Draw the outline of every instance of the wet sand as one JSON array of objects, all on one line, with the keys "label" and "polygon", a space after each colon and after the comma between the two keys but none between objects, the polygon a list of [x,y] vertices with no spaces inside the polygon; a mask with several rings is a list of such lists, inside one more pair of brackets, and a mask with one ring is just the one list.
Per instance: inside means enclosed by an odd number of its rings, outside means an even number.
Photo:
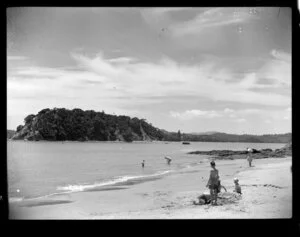
[{"label": "wet sand", "polygon": [[233,177],[239,178],[243,194],[237,201],[224,203],[220,198],[218,206],[204,205],[194,205],[192,201],[196,201],[198,196],[208,189],[205,187],[209,172],[209,159],[203,162],[177,173],[172,173],[162,177],[144,181],[136,180],[117,185],[98,188],[75,193],[61,194],[42,199],[10,203],[10,219],[205,219],[232,218],[236,219],[243,218],[292,218],[292,177],[291,168],[292,160],[290,156],[286,158],[271,158],[254,160],[253,167],[248,167],[247,160],[216,160],[222,184],[226,187],[228,193],[221,194],[231,194],[234,188]]}]

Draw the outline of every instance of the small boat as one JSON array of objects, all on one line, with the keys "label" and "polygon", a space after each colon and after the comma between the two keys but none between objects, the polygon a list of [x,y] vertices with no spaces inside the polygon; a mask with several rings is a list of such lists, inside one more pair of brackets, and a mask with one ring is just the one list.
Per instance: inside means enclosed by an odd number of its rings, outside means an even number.
[{"label": "small boat", "polygon": [[183,145],[190,145],[190,142],[182,142]]}]

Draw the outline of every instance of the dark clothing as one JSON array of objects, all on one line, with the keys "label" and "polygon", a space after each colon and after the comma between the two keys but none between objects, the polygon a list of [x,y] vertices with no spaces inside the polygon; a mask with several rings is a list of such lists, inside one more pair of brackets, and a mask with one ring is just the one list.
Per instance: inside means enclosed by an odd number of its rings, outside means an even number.
[{"label": "dark clothing", "polygon": [[218,170],[216,169],[214,169],[210,171],[210,175],[208,183],[209,188],[212,189],[216,188],[217,190],[220,181],[219,180]]},{"label": "dark clothing", "polygon": [[209,189],[213,189],[218,191],[219,185],[217,184],[210,184],[209,187]]}]

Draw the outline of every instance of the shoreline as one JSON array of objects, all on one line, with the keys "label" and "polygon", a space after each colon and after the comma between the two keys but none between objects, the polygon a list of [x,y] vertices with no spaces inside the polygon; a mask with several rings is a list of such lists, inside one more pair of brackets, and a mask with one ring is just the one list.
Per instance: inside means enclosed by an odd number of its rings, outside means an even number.
[{"label": "shoreline", "polygon": [[156,143],[154,142],[163,143],[180,143],[184,146],[187,146],[192,144],[193,143],[238,143],[251,144],[255,143],[260,144],[282,144],[284,145],[288,143],[284,142],[250,142],[230,141],[187,141],[191,144],[182,144],[183,141],[179,141],[159,140],[133,140],[132,142],[120,141],[117,140],[113,141],[114,140],[110,141],[90,140],[81,141],[75,140],[61,140],[63,141],[57,140],[33,140],[19,139],[15,139],[7,138],[7,141],[15,141],[34,142],[56,142],[61,143],[65,142],[72,143],[70,142],[83,143],[130,143],[128,144],[135,143]]},{"label": "shoreline", "polygon": [[205,186],[209,170],[209,161],[200,164],[186,169],[180,172],[168,175],[159,179],[115,186],[104,190],[87,191],[57,195],[49,198],[45,198],[38,201],[10,203],[10,219],[17,219],[162,219],[186,219],[235,218],[288,218],[292,216],[291,207],[292,185],[290,168],[292,161],[291,157],[285,158],[270,158],[254,160],[253,167],[247,167],[246,160],[218,160],[217,163],[222,183],[226,188],[228,192],[232,192],[233,186],[233,177],[239,178],[243,193],[242,199],[235,203],[218,206],[202,205],[201,206],[192,204],[203,191],[207,190]]}]

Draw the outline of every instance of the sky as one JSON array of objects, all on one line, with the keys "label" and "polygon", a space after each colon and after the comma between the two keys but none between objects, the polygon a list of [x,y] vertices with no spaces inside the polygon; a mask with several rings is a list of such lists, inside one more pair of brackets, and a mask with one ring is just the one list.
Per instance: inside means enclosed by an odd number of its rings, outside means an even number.
[{"label": "sky", "polygon": [[154,126],[169,131],[180,131],[185,133],[214,131],[239,134],[270,134],[291,132],[291,9],[282,7],[198,8],[133,8],[105,8],[20,7],[7,9],[7,128],[15,130],[17,126],[24,123],[24,118],[30,114],[36,114],[44,108],[60,108],[102,111],[109,114],[124,115],[145,119]]}]

